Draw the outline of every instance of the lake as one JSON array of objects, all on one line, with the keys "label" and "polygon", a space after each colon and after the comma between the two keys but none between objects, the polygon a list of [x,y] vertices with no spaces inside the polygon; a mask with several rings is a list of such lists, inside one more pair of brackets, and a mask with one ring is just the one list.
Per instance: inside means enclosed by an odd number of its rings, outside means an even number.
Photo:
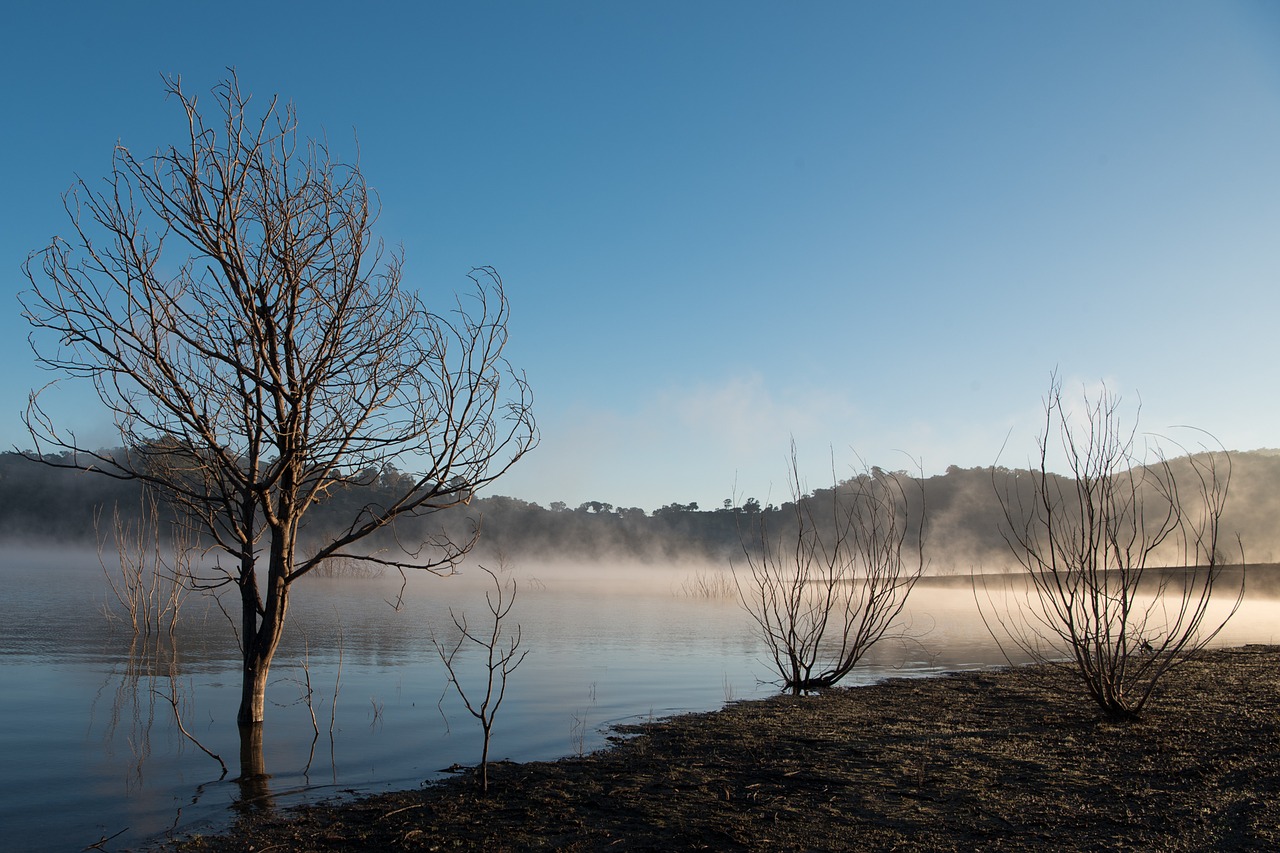
[{"label": "lake", "polygon": [[[420,785],[455,765],[475,765],[480,757],[481,730],[453,693],[430,638],[451,636],[450,607],[476,625],[485,624],[487,577],[473,567],[456,577],[410,576],[401,608],[393,610],[401,579],[307,578],[295,590],[286,637],[273,665],[264,735],[265,783],[240,786],[238,729],[239,653],[227,619],[209,598],[188,597],[174,642],[140,639],[102,613],[110,594],[96,555],[9,548],[0,561],[5,594],[0,603],[0,818],[8,842],[30,850],[78,850],[106,838],[106,851],[141,846],[154,839],[224,829],[239,809],[256,809]],[[515,566],[509,574],[520,588],[508,626],[520,625],[527,658],[512,676],[494,727],[491,759],[542,760],[587,752],[604,746],[612,724],[717,708],[729,701],[770,695],[778,689],[750,620],[733,598],[690,596],[685,589],[698,570],[641,566]],[[1005,664],[1005,658],[978,618],[971,591],[928,579],[918,587],[903,618],[911,641],[884,641],[847,683]],[[1250,597],[1215,645],[1275,642],[1276,599]],[[464,650],[456,664],[465,688],[478,689],[479,657]],[[188,733],[227,763],[227,773],[177,728],[175,706]]]}]

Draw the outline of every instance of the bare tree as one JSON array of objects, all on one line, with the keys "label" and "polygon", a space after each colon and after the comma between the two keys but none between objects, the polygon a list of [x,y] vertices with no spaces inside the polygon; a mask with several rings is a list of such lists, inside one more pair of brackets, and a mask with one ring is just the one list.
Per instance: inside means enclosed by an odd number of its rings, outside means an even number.
[{"label": "bare tree", "polygon": [[[486,601],[490,616],[489,628],[480,634],[472,630],[464,613],[458,615],[450,608],[450,615],[458,637],[450,646],[432,634],[432,642],[448,673],[448,685],[452,685],[463,702],[466,709],[482,726],[483,742],[480,768],[482,790],[487,792],[489,787],[488,769],[491,738],[494,721],[505,695],[508,678],[524,660],[528,650],[520,650],[522,635],[520,625],[516,626],[514,634],[504,634],[503,623],[514,605],[517,589],[514,580],[505,586],[492,570],[481,567],[493,581],[494,591],[486,591]],[[455,661],[462,648],[469,644],[480,648],[485,654],[483,696],[469,696],[459,680]]]},{"label": "bare tree", "polygon": [[770,528],[770,513],[759,514],[757,527],[743,538],[746,572],[734,571],[739,598],[755,623],[785,689],[795,694],[832,686],[847,676],[897,619],[924,567],[923,547],[925,531],[922,494],[919,517],[912,520],[906,487],[920,488],[916,479],[875,469],[808,496],[804,495],[793,443],[789,471],[792,496],[790,524],[777,531]]},{"label": "bare tree", "polygon": [[[370,556],[355,546],[399,520],[461,504],[504,472],[537,442],[529,388],[503,357],[510,309],[498,274],[489,267],[472,270],[469,297],[451,297],[447,313],[434,313],[402,281],[403,259],[373,237],[378,207],[357,163],[333,160],[325,141],[299,140],[294,108],[272,99],[256,117],[233,72],[213,93],[210,114],[172,78],[165,88],[183,110],[186,131],[181,143],[141,159],[119,144],[102,189],[80,180],[64,198],[72,232],[29,258],[24,268],[31,287],[21,297],[39,363],[68,378],[88,380],[113,416],[126,450],[117,454],[89,448],[56,426],[38,391],[32,393],[26,415],[36,459],[154,485],[231,565],[207,581],[238,588],[244,670],[240,725],[261,724],[268,670],[284,628],[293,584],[329,560],[348,556],[384,566],[449,571],[470,542],[404,543],[400,551]],[[395,494],[360,507],[334,531],[308,531],[305,549],[299,535],[308,512],[336,489],[368,483],[392,465],[409,472]]]},{"label": "bare tree", "polygon": [[[1005,635],[1033,661],[1069,661],[1093,700],[1107,713],[1118,718],[1137,718],[1159,682],[1178,662],[1213,639],[1240,605],[1244,589],[1243,572],[1224,619],[1209,621],[1209,605],[1223,571],[1218,529],[1230,482],[1230,459],[1225,453],[1207,452],[1188,455],[1181,479],[1157,445],[1139,446],[1137,427],[1124,427],[1119,397],[1105,389],[1093,396],[1082,392],[1081,407],[1073,410],[1064,405],[1060,381],[1054,376],[1046,399],[1044,431],[1038,439],[1038,460],[1030,476],[993,481],[1003,509],[1005,539],[1026,574],[1029,587],[996,619]],[[1067,465],[1064,477],[1051,473],[1051,437],[1056,432]]]}]

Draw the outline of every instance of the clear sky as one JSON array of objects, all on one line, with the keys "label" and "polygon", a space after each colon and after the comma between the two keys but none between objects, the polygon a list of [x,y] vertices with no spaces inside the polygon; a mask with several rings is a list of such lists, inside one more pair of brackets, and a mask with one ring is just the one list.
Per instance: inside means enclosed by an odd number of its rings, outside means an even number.
[{"label": "clear sky", "polygon": [[[357,132],[365,175],[384,205],[378,234],[407,252],[407,280],[442,308],[473,265],[493,264],[504,275],[512,305],[510,357],[533,385],[543,444],[494,490],[542,503],[597,501],[649,509],[675,501],[713,507],[729,496],[782,499],[789,437],[794,436],[811,487],[830,479],[832,452],[842,476],[854,453],[886,468],[992,465],[1023,465],[1033,449],[1044,391],[1055,368],[1070,389],[1103,381],[1143,408],[1144,429],[1193,423],[1236,450],[1280,445],[1280,7],[1271,2],[761,2],[223,3],[11,3],[4,8],[0,262],[8,307],[0,310],[0,446],[29,446],[19,415],[29,390],[49,378],[34,368],[17,302],[23,258],[67,229],[60,198],[75,176],[104,176],[116,139],[142,153],[181,138],[178,106],[163,97],[161,73],[180,74],[188,90],[207,91],[234,65],[245,90],[294,100],[304,129],[349,156]],[[63,388],[61,416],[107,445],[113,435],[86,388]]]}]

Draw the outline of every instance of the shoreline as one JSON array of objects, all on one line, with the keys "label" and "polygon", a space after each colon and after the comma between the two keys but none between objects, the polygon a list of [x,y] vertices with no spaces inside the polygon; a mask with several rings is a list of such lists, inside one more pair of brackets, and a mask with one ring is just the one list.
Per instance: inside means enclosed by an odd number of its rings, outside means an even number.
[{"label": "shoreline", "polygon": [[1142,720],[1128,724],[1107,720],[1059,668],[1041,666],[960,672],[923,678],[900,678],[798,698],[782,695],[731,703],[722,709],[620,728],[612,746],[589,755],[544,762],[490,764],[491,792],[482,795],[469,773],[426,784],[422,788],[273,812],[243,813],[228,833],[173,841],[166,849],[181,851],[426,850],[890,850],[1280,849],[1280,645],[1207,650],[1169,674]]}]

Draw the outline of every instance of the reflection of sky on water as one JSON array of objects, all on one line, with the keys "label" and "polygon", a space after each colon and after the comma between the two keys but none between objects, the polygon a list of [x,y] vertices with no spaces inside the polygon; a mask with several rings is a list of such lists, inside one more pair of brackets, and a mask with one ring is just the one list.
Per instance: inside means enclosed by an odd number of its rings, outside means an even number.
[{"label": "reflection of sky on water", "polygon": [[[237,773],[239,669],[236,647],[224,615],[194,596],[186,606],[175,659],[163,650],[129,660],[130,634],[108,626],[100,611],[107,592],[95,557],[12,553],[0,569],[7,594],[0,603],[0,755],[6,769],[0,782],[0,824],[38,849],[78,849],[129,826],[113,846],[122,846],[170,829],[197,831],[224,824],[240,789],[231,780]],[[430,641],[432,628],[448,637],[450,605],[477,626],[487,617],[482,573],[451,578],[411,577],[401,610],[392,610],[400,578],[376,581],[312,580],[299,584],[269,690],[265,745],[270,788],[278,805],[363,790],[414,787],[452,764],[472,765],[479,756],[480,729],[450,690]],[[555,758],[602,746],[608,723],[718,707],[727,700],[770,695],[772,674],[748,618],[733,600],[688,598],[678,593],[684,570],[577,570],[537,567],[515,570],[522,586],[508,628],[520,622],[528,657],[512,678],[495,726],[492,757],[519,761]],[[964,587],[922,584],[903,619],[908,637],[875,648],[852,682],[1004,663]],[[1274,600],[1249,600],[1220,643],[1269,642],[1275,637]],[[169,696],[177,699],[190,732],[227,761],[232,771],[220,781],[218,765],[176,731]],[[475,651],[464,650],[458,670],[466,686],[478,687]],[[316,739],[304,697],[305,655],[320,736]],[[329,736],[335,681],[339,690],[332,743]]]}]

